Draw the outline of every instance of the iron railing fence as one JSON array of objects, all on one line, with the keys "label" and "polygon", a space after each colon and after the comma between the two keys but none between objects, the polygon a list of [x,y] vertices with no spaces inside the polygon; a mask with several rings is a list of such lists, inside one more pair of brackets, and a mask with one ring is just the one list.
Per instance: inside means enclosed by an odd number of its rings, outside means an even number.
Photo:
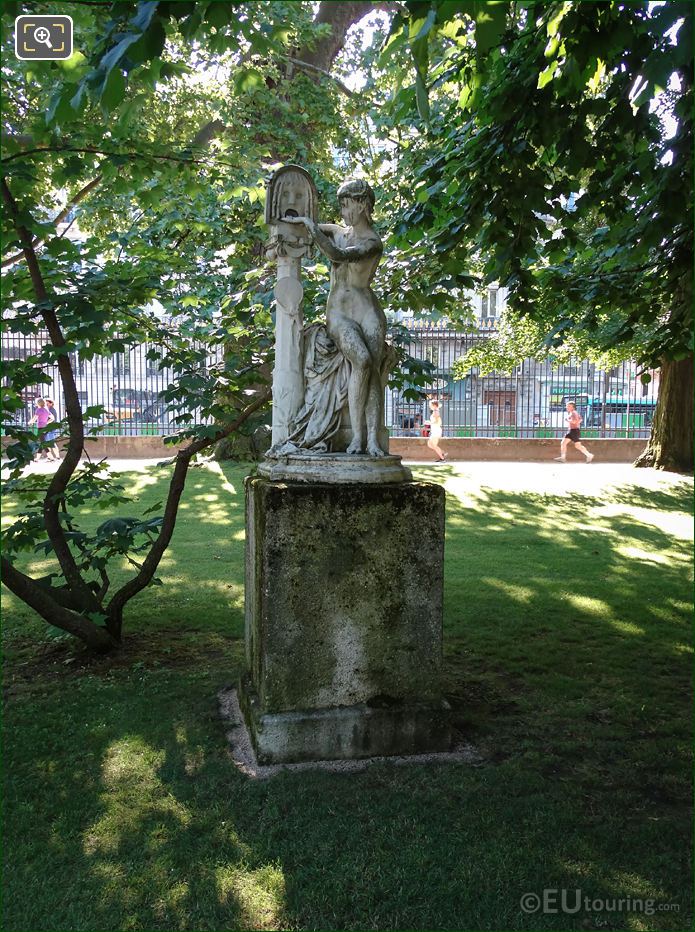
[{"label": "iron railing fence", "polygon": [[[440,400],[444,437],[555,438],[565,434],[565,402],[574,400],[583,419],[583,437],[648,438],[657,400],[658,370],[646,386],[640,379],[637,363],[627,361],[607,371],[586,360],[571,359],[561,364],[551,359],[541,360],[526,359],[510,373],[480,374],[475,368],[462,380],[452,378],[453,362],[479,341],[494,333],[490,328],[471,334],[441,327],[429,327],[417,322],[409,324],[410,342],[407,349],[412,357],[428,360],[434,365],[431,382],[418,390],[418,401],[405,399],[403,390],[385,390],[386,423],[392,436],[419,436],[427,432],[430,399]],[[82,409],[102,405],[106,414],[88,420],[88,428],[99,428],[99,433],[123,435],[168,435],[180,427],[159,395],[173,380],[173,373],[147,358],[152,345],[145,342],[120,354],[86,360],[73,353],[72,358]],[[32,386],[23,392],[25,407],[15,420],[24,426],[33,415],[37,397],[52,397],[61,418],[65,414],[57,367],[46,367],[45,374],[52,382]],[[4,331],[1,342],[2,360],[25,359],[41,351],[46,334],[26,335]],[[194,412],[194,423],[203,423],[200,412]],[[211,364],[219,358],[213,352],[209,358]]]},{"label": "iron railing fence", "polygon": [[386,391],[386,418],[392,437],[427,434],[430,399],[439,399],[444,437],[537,438],[558,438],[565,434],[566,401],[574,401],[582,418],[582,436],[589,438],[648,438],[657,400],[659,373],[653,370],[651,381],[644,385],[640,377],[641,370],[635,362],[626,361],[610,369],[602,369],[587,360],[571,358],[562,363],[550,358],[542,360],[526,359],[510,373],[496,372],[483,375],[475,368],[463,379],[455,380],[452,375],[453,362],[480,341],[496,334],[489,326],[473,334],[440,327],[428,327],[416,322],[409,326],[411,338],[406,348],[411,356],[429,361],[435,366],[430,384],[419,390],[421,395],[418,401],[406,400],[403,391]]},{"label": "iron railing fence", "polygon": [[[170,410],[160,394],[175,380],[173,371],[148,358],[149,351],[163,349],[156,344],[146,342],[127,348],[123,353],[84,359],[76,351],[70,354],[78,392],[83,412],[92,407],[102,406],[104,410],[102,417],[89,417],[85,423],[88,430],[98,430],[99,434],[124,436],[173,434],[184,426],[175,420],[178,412]],[[36,399],[41,397],[53,399],[59,419],[65,416],[65,406],[57,366],[44,366],[47,381],[29,387],[23,391],[24,408],[14,418],[15,423],[25,426],[36,410]],[[25,359],[38,354],[49,338],[44,332],[27,335],[3,331],[1,343],[2,360]],[[208,366],[219,360],[221,348],[208,353]],[[194,424],[207,423],[200,410],[192,412]]]}]

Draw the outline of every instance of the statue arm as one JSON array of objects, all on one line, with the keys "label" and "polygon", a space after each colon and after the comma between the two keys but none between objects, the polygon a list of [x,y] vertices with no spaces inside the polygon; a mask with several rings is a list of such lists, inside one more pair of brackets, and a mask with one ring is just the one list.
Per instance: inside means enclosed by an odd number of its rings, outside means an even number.
[{"label": "statue arm", "polygon": [[310,218],[304,217],[285,218],[285,222],[304,225],[324,254],[333,261],[340,262],[354,262],[380,255],[383,249],[382,243],[376,234],[366,240],[359,245],[342,247],[336,245],[330,234],[334,234],[342,229],[340,226],[331,224],[316,225]]},{"label": "statue arm", "polygon": [[354,262],[380,255],[383,247],[380,241],[375,235],[359,245],[343,247],[338,247],[331,238],[324,233],[320,228],[315,228],[313,235],[315,241],[323,253],[330,259],[337,262]]}]

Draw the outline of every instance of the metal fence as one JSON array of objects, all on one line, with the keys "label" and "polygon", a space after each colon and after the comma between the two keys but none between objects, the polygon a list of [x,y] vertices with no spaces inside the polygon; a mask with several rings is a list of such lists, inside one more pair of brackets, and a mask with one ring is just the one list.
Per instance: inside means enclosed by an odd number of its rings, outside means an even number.
[{"label": "metal fence", "polygon": [[474,368],[464,379],[455,380],[452,375],[452,364],[477,343],[496,334],[491,328],[475,333],[464,333],[440,327],[425,327],[415,322],[409,329],[411,338],[407,349],[411,356],[431,362],[434,366],[431,383],[422,390],[419,401],[405,400],[402,391],[386,391],[386,419],[392,436],[415,436],[427,433],[429,410],[428,400],[439,399],[444,437],[537,438],[558,438],[565,434],[566,401],[573,401],[582,417],[582,436],[589,438],[648,438],[657,400],[659,373],[654,371],[650,382],[643,384],[637,364],[628,361],[606,371],[586,360],[571,358],[562,363],[550,358],[542,360],[526,359],[510,373],[496,372],[484,375]]},{"label": "metal fence", "polygon": [[[407,400],[402,392],[387,389],[385,399],[386,423],[392,436],[417,436],[427,433],[430,399],[439,399],[445,437],[482,437],[555,438],[565,434],[565,403],[573,400],[583,418],[582,431],[584,437],[648,438],[658,393],[658,370],[647,385],[640,380],[636,363],[626,362],[606,371],[585,360],[525,360],[510,373],[480,374],[475,368],[464,378],[456,381],[451,374],[454,360],[495,331],[464,333],[441,327],[428,327],[416,322],[409,326],[410,336],[408,351],[413,357],[430,361],[434,366],[430,383],[419,390],[418,401]],[[82,407],[104,406],[104,416],[88,420],[88,427],[99,427],[101,433],[117,435],[164,435],[176,432],[177,424],[159,395],[173,380],[173,373],[147,357],[152,345],[145,343],[109,357],[83,359],[75,352],[71,356]],[[16,420],[24,425],[34,414],[36,397],[53,397],[60,418],[65,414],[57,367],[45,367],[48,382],[29,387],[24,393],[25,408]],[[26,335],[4,332],[1,345],[2,359],[26,359],[40,352],[47,335]]]},{"label": "metal fence", "polygon": [[[110,356],[100,356],[89,359],[82,358],[78,352],[70,353],[78,394],[83,412],[101,405],[105,411],[101,417],[90,417],[85,421],[88,429],[99,428],[99,434],[127,436],[172,434],[183,426],[175,421],[176,411],[170,411],[160,395],[175,379],[173,371],[147,357],[150,350],[162,350],[156,344],[142,343]],[[35,412],[37,398],[52,398],[60,418],[65,416],[65,405],[57,366],[44,366],[46,381],[30,386],[22,392],[24,407],[14,420],[24,426]],[[48,338],[47,332],[28,335],[3,332],[1,346],[2,360],[27,359],[40,353]],[[193,422],[197,424],[205,422],[198,411],[193,411]],[[208,354],[208,366],[216,361],[218,355],[214,351]]]}]

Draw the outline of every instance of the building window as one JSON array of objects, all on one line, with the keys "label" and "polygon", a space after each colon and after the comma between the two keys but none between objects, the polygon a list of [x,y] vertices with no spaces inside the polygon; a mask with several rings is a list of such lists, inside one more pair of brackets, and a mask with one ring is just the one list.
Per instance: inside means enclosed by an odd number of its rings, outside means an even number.
[{"label": "building window", "polygon": [[490,288],[482,295],[481,308],[481,319],[496,319],[498,314],[498,288]]},{"label": "building window", "polygon": [[427,346],[423,348],[422,358],[432,363],[435,368],[439,368],[440,354],[440,348],[437,346]]},{"label": "building window", "polygon": [[130,353],[114,353],[113,360],[114,374],[119,375],[126,375],[130,374],[131,368]]}]

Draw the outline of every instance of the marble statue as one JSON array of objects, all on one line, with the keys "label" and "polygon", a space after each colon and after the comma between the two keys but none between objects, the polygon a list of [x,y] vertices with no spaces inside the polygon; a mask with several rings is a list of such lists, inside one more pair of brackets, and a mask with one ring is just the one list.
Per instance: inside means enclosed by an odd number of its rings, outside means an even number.
[{"label": "marble statue", "polygon": [[318,224],[309,216],[287,217],[286,224],[302,226],[331,263],[330,291],[326,311],[326,331],[349,364],[347,392],[352,438],[346,450],[348,454],[366,453],[378,457],[387,455],[380,445],[378,434],[383,421],[384,364],[386,359],[386,318],[370,286],[383,250],[382,242],[372,226],[371,218],[375,200],[373,191],[365,180],[347,180],[337,191],[342,217],[346,226],[335,224]]}]

